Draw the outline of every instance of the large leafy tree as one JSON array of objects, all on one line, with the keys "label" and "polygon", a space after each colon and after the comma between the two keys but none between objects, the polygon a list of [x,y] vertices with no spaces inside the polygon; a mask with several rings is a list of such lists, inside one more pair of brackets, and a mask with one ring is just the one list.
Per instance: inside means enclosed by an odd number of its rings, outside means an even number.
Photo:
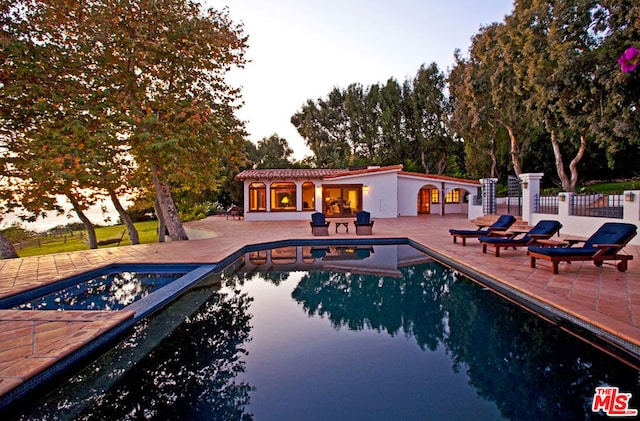
[{"label": "large leafy tree", "polygon": [[104,61],[115,68],[111,84],[123,95],[123,100],[116,109],[116,114],[126,118],[130,129],[130,137],[126,140],[137,163],[150,169],[159,205],[172,239],[178,240],[187,238],[178,216],[171,192],[173,186],[199,191],[217,188],[223,180],[222,156],[239,154],[243,144],[244,129],[234,114],[239,96],[239,91],[230,87],[223,78],[230,68],[243,65],[246,40],[241,27],[233,24],[225,11],[208,10],[203,11],[199,3],[181,0],[134,0],[126,3],[112,0],[99,18],[103,24],[102,39],[98,40]]},{"label": "large leafy tree", "polygon": [[[488,83],[477,75],[474,71],[472,62],[463,58],[459,51],[455,51],[455,63],[448,76],[449,98],[451,106],[450,126],[457,136],[464,139],[465,158],[466,170],[473,176],[478,178],[485,177],[497,177],[498,162],[495,143],[499,126],[487,119],[481,118],[479,114],[474,112],[476,106],[484,101],[484,107],[492,107],[488,93]],[[483,84],[483,89],[476,85]]]},{"label": "large leafy tree", "polygon": [[46,3],[4,2],[2,9],[2,60],[4,72],[0,81],[0,115],[5,143],[2,154],[3,174],[14,182],[18,181],[23,188],[6,191],[5,199],[15,208],[16,202],[33,217],[45,210],[59,210],[56,196],[65,196],[87,228],[90,246],[97,247],[94,227],[84,214],[87,207],[95,203],[96,197],[85,192],[90,186],[90,176],[84,166],[94,150],[87,144],[91,137],[90,128],[94,121],[94,116],[87,106],[94,96],[90,79],[85,77],[86,41],[76,14],[67,10],[66,4],[59,7]]},{"label": "large leafy tree", "polygon": [[337,87],[331,91],[326,99],[320,98],[316,101],[309,100],[302,106],[301,110],[295,113],[291,118],[291,122],[295,127],[315,156],[315,165],[320,168],[331,166],[336,167],[346,167],[351,163],[352,151],[349,141],[350,132],[348,118],[345,111],[345,102],[344,93]]},{"label": "large leafy tree", "polygon": [[256,146],[252,144],[248,146],[249,160],[253,162],[255,168],[266,169],[289,168],[292,164],[290,159],[293,152],[288,143],[287,140],[275,134],[265,137],[258,141]]},{"label": "large leafy tree", "polygon": [[[115,200],[137,167],[147,168],[140,174],[150,174],[163,217],[173,240],[187,239],[172,198],[172,189],[199,191],[217,188],[224,179],[225,162],[240,160],[244,131],[234,114],[240,92],[226,85],[224,75],[233,66],[242,66],[246,41],[241,28],[230,21],[226,12],[203,10],[199,3],[180,0],[133,0],[129,1],[98,0],[86,2],[5,1],[2,8],[3,30],[3,62],[6,70],[2,75],[3,126],[25,146],[16,153],[16,142],[11,142],[6,158],[14,161],[9,169],[38,186],[40,197],[65,194],[77,210],[83,210],[94,201],[96,188]],[[58,176],[55,182],[46,181],[46,170]],[[33,194],[35,204],[43,201]],[[94,194],[85,194],[92,187]]]},{"label": "large leafy tree", "polygon": [[464,60],[458,54],[455,66],[451,73],[460,75],[450,79],[454,84],[451,91],[455,93],[454,114],[455,127],[459,130],[466,131],[471,138],[481,142],[495,158],[494,143],[502,128],[506,131],[509,137],[511,165],[516,176],[522,172],[521,162],[523,150],[526,149],[527,133],[531,126],[531,120],[526,111],[526,92],[522,90],[521,76],[516,73],[512,63],[519,61],[523,51],[517,47],[521,42],[508,28],[518,26],[510,20],[508,24],[494,23],[483,28],[473,37],[468,60]]},{"label": "large leafy tree", "polygon": [[380,98],[380,87],[377,83],[366,87],[360,84],[352,84],[347,87],[345,94],[345,111],[349,120],[350,137],[353,150],[354,164],[369,164],[375,162],[378,158],[381,145],[380,121],[381,117]]},{"label": "large leafy tree", "polygon": [[[407,124],[414,146],[412,153],[418,160],[424,172],[431,172],[433,167],[438,175],[444,174],[447,167],[453,165],[452,158],[459,156],[462,151],[462,143],[455,141],[451,131],[450,118],[450,105],[445,93],[445,76],[439,70],[435,62],[427,66],[421,66],[413,80],[411,88],[404,96],[410,113],[407,119]],[[433,160],[432,164],[427,160]]]}]

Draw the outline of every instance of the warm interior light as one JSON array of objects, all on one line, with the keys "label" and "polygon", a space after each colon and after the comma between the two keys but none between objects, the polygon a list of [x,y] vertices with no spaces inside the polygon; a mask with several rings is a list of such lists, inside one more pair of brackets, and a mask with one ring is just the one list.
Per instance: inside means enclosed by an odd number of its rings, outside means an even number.
[{"label": "warm interior light", "polygon": [[290,200],[286,196],[281,200],[281,204],[285,206],[287,206],[290,202]]}]

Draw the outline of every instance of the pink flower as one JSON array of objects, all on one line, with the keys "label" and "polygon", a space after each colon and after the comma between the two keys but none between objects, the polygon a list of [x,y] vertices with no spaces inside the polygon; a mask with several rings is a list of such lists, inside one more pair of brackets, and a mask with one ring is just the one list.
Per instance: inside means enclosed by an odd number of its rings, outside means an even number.
[{"label": "pink flower", "polygon": [[633,71],[640,63],[640,51],[634,47],[629,47],[618,60],[618,64],[619,63],[623,72],[627,73]]}]

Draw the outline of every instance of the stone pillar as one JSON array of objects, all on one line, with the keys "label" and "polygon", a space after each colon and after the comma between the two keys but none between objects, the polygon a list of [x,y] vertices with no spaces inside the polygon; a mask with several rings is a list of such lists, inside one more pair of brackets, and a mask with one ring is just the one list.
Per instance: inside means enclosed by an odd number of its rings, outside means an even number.
[{"label": "stone pillar", "polygon": [[533,220],[533,215],[536,210],[536,201],[540,193],[540,181],[544,174],[542,173],[526,173],[524,174],[520,174],[519,178],[521,182],[522,190],[522,220],[531,223]]},{"label": "stone pillar", "polygon": [[496,202],[496,192],[497,178],[484,178],[480,180],[482,188],[482,205],[484,214],[495,214],[497,209]]}]

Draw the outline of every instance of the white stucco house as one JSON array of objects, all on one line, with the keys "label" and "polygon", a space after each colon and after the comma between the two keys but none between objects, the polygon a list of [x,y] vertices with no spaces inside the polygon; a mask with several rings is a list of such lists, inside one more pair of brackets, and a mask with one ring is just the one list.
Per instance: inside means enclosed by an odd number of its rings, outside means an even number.
[{"label": "white stucco house", "polygon": [[403,165],[390,166],[347,169],[283,169],[245,170],[235,177],[244,184],[244,216],[246,221],[273,220],[309,220],[312,212],[324,212],[327,218],[341,218],[350,217],[360,210],[366,210],[375,218],[394,218],[400,216],[416,216],[420,214],[447,214],[458,213],[467,214],[469,197],[479,194],[480,181],[403,171]]}]

